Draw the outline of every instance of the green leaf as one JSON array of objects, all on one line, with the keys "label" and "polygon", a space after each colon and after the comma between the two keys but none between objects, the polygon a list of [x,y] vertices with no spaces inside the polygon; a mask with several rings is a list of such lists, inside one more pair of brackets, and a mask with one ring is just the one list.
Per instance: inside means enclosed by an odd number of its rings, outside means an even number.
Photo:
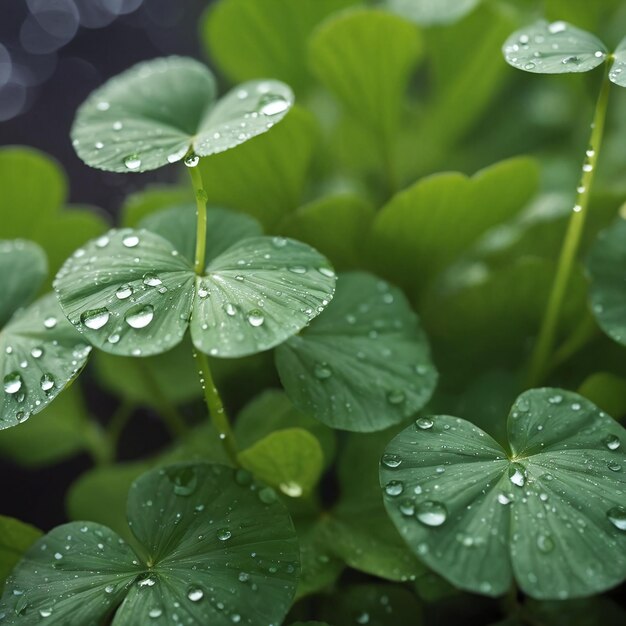
[{"label": "green leaf", "polygon": [[241,448],[247,448],[275,431],[290,428],[304,429],[312,434],[321,446],[323,452],[326,465],[330,465],[334,457],[336,445],[335,433],[330,428],[295,408],[284,392],[269,388],[249,402],[238,414],[234,428],[236,439]]},{"label": "green leaf", "polygon": [[65,175],[58,163],[40,152],[30,148],[20,147],[5,147],[0,150],[0,187],[2,191],[0,198],[0,213],[2,217],[2,237],[7,239],[21,237],[29,237],[33,227],[41,220],[54,215],[59,207],[65,200],[67,193],[67,183]]},{"label": "green leaf", "polygon": [[38,291],[47,274],[48,269],[46,256],[39,246],[31,242],[19,240],[5,241],[0,240],[0,291],[3,295],[0,305],[0,328],[6,324],[17,310],[29,303]]},{"label": "green leaf", "polygon": [[622,40],[613,54],[613,62],[609,74],[610,80],[615,84],[622,87],[626,87],[626,38]]},{"label": "green leaf", "polygon": [[17,425],[45,408],[75,377],[83,367],[91,350],[91,346],[86,345],[79,334],[65,319],[53,294],[48,294],[14,316],[0,333],[0,375],[3,380],[3,390],[0,405],[0,430]]},{"label": "green leaf", "polygon": [[194,344],[201,351],[214,356],[235,358],[267,350],[281,343],[304,327],[323,310],[333,297],[336,277],[324,257],[308,246],[291,239],[260,237],[247,239],[230,248],[207,265],[207,275],[196,279],[196,296],[191,323],[191,333]]},{"label": "green leaf", "polygon": [[481,0],[386,0],[386,4],[390,10],[419,24],[424,25],[445,24],[457,21],[473,10]]},{"label": "green leaf", "polygon": [[113,623],[117,625],[167,624],[180,620],[191,623],[211,623],[219,626],[252,619],[264,623],[281,622],[288,610],[295,588],[298,569],[298,547],[292,523],[284,507],[246,477],[225,466],[202,464],[179,464],[145,474],[134,483],[129,492],[127,513],[129,524],[140,549],[137,556],[116,533],[95,523],[76,522],[56,528],[35,544],[16,568],[7,584],[3,600],[8,609],[6,624],[31,624],[46,616],[46,623],[72,626],[99,623],[117,609]]},{"label": "green leaf", "polygon": [[318,134],[317,124],[311,113],[295,106],[274,130],[243,144],[236,152],[226,151],[200,163],[204,186],[209,203],[248,213],[261,222],[266,228],[271,229],[283,216],[292,211],[301,203]]},{"label": "green leaf", "polygon": [[114,354],[130,356],[147,356],[166,351],[180,342],[187,327],[192,305],[194,274],[190,264],[163,238],[150,232],[122,229],[112,231],[88,243],[71,256],[57,275],[54,285],[64,312],[69,319],[94,346]]},{"label": "green leaf", "polygon": [[312,82],[307,67],[306,43],[315,26],[328,15],[355,3],[356,0],[299,0],[296,5],[290,0],[221,0],[207,10],[202,20],[201,37],[209,56],[232,81],[239,81],[272,76],[291,84],[296,91],[304,90]]},{"label": "green leaf", "polygon": [[120,210],[120,224],[124,227],[136,228],[140,222],[155,212],[176,206],[180,206],[194,201],[193,194],[189,187],[181,187],[170,185],[149,185],[145,189],[127,196]]},{"label": "green leaf", "polygon": [[597,407],[577,394],[557,389],[536,389],[523,393],[512,407],[508,423],[509,454],[485,433],[466,421],[448,416],[422,417],[399,434],[388,446],[381,462],[380,479],[389,515],[409,546],[427,565],[458,587],[494,597],[507,591],[514,576],[523,592],[538,599],[564,599],[591,595],[615,586],[626,577],[625,525],[623,453],[619,443],[626,440],[624,429]]},{"label": "green leaf", "polygon": [[28,549],[42,534],[38,529],[30,525],[9,517],[0,516],[0,592],[3,590],[5,581],[14,567]]},{"label": "green leaf", "polygon": [[374,216],[373,206],[361,196],[346,194],[326,197],[310,202],[285,218],[281,225],[281,230],[284,234],[312,245],[329,259],[337,269],[351,269],[362,265],[361,253],[360,249],[369,229]]},{"label": "green leaf", "polygon": [[[157,234],[170,241],[176,250],[186,258],[190,263],[194,262],[196,243],[196,210],[195,205],[185,205],[170,208],[153,213],[140,221],[138,226]],[[211,207],[207,212],[208,225],[206,235],[206,264],[243,239],[262,235],[261,225],[251,217],[223,209]]]},{"label": "green leaf", "polygon": [[562,21],[550,22],[541,20],[514,33],[505,42],[503,49],[505,60],[514,67],[528,72],[544,74],[578,73],[587,72],[599,66],[606,60],[608,53],[605,45],[594,35]]},{"label": "green leaf", "polygon": [[626,345],[626,294],[624,290],[623,279],[626,263],[626,220],[620,216],[610,228],[600,234],[590,254],[587,267],[591,279],[590,294],[590,300],[593,314],[601,329],[610,337],[622,345]]},{"label": "green leaf", "polygon": [[334,428],[363,432],[380,430],[404,420],[423,407],[432,394],[437,380],[437,373],[431,361],[428,343],[415,315],[400,290],[367,273],[352,273],[341,276],[337,295],[329,310],[301,334],[290,339],[276,351],[276,365],[285,390],[298,408]]},{"label": "green leaf", "polygon": [[626,414],[626,379],[607,372],[598,372],[585,379],[578,390],[578,393],[591,401],[607,413],[617,418],[623,418]]},{"label": "green leaf", "polygon": [[229,149],[267,130],[284,116],[294,102],[290,88],[277,81],[270,80],[246,82],[216,101],[215,79],[204,65],[190,58],[168,57],[140,63],[112,79],[93,93],[78,110],[72,130],[73,144],[80,158],[91,167],[116,172],[142,172],[180,161],[192,150],[199,156],[206,156]]},{"label": "green leaf", "polygon": [[515,216],[533,196],[538,185],[538,169],[535,162],[527,158],[516,158],[501,162],[481,171],[471,178],[458,173],[437,174],[423,179],[393,197],[376,216],[367,248],[378,271],[398,283],[411,293],[416,293],[473,244],[487,230]]},{"label": "green leaf", "polygon": [[360,9],[343,13],[326,21],[311,37],[309,55],[311,66],[318,79],[340,99],[351,116],[356,117],[386,142],[390,141],[398,130],[405,93],[410,76],[420,57],[422,50],[421,39],[417,30],[408,22],[387,12],[376,10]]},{"label": "green leaf", "polygon": [[89,419],[83,400],[77,386],[70,386],[42,411],[17,428],[11,428],[0,432],[0,451],[3,457],[26,467],[40,467],[59,462],[89,448],[90,444]]},{"label": "green leaf", "polygon": [[239,453],[238,458],[242,466],[249,470],[260,480],[272,486],[279,488],[281,492],[290,497],[297,498],[310,493],[319,481],[324,466],[324,455],[319,442],[309,431],[299,428],[288,428],[271,433]]}]

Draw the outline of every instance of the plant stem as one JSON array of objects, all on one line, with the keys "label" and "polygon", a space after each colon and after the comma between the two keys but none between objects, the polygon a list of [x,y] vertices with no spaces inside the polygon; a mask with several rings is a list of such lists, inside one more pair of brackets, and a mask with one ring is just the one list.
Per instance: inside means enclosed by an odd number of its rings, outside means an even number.
[{"label": "plant stem", "polygon": [[207,213],[207,209],[206,205],[207,199],[207,195],[204,189],[200,170],[196,167],[188,167],[196,200],[197,210],[197,218],[196,241],[195,260],[194,269],[196,274],[200,275],[204,274],[205,267],[206,247]]},{"label": "plant stem", "polygon": [[597,101],[590,140],[586,153],[575,205],[569,223],[561,251],[556,274],[540,331],[530,363],[528,381],[528,387],[537,386],[543,378],[554,347],[556,332],[568,286],[579,248],[589,207],[590,193],[594,178],[604,130],[611,83],[606,75],[603,81]]},{"label": "plant stem", "polygon": [[112,416],[107,426],[106,433],[106,437],[108,441],[110,452],[110,457],[109,462],[115,461],[117,446],[122,432],[136,408],[135,403],[125,398]]},{"label": "plant stem", "polygon": [[[200,380],[209,414],[213,425],[217,431],[219,437],[230,459],[234,465],[238,465],[237,454],[237,447],[231,427],[220,396],[214,382],[207,357],[204,353],[194,350],[193,353],[198,365]],[[205,273],[207,212],[206,206],[207,196],[204,188],[200,170],[196,167],[190,167],[189,171],[196,198],[197,212],[196,246],[195,259],[195,272],[199,277]]]},{"label": "plant stem", "polygon": [[194,356],[198,365],[199,370],[200,380],[204,393],[205,400],[213,426],[214,426],[223,445],[230,459],[234,465],[238,465],[237,454],[237,445],[226,413],[220,396],[214,382],[209,365],[207,357],[204,353],[194,350]]}]

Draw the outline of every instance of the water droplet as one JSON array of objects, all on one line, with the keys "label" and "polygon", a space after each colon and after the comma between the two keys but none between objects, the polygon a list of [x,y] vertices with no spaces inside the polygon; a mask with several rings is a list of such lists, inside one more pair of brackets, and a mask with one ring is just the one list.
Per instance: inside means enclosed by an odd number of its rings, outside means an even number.
[{"label": "water droplet", "polygon": [[114,592],[115,588],[115,586],[113,585],[107,585],[104,590],[105,590],[105,593],[110,594]]},{"label": "water droplet", "polygon": [[622,467],[620,464],[614,461],[609,461],[607,465],[608,469],[614,472],[618,472],[621,471]]},{"label": "water droplet", "polygon": [[399,509],[402,515],[408,517],[412,517],[415,513],[415,505],[413,501],[407,498],[401,501],[399,505]]},{"label": "water droplet", "polygon": [[319,362],[314,365],[314,373],[315,377],[319,380],[325,380],[331,378],[333,374],[332,370],[328,363],[324,362]]},{"label": "water droplet", "polygon": [[146,286],[155,287],[162,285],[162,281],[156,274],[152,273],[146,273],[143,277],[143,282]]},{"label": "water droplet", "polygon": [[397,468],[401,464],[402,460],[398,455],[386,453],[382,458],[382,463],[390,468]]},{"label": "water droplet", "polygon": [[617,506],[610,509],[607,513],[607,517],[610,522],[619,530],[626,531],[626,508],[621,506]]},{"label": "water droplet", "polygon": [[119,300],[123,300],[129,298],[133,293],[133,288],[129,284],[125,284],[121,286],[116,290],[116,296]]},{"label": "water droplet", "polygon": [[540,551],[544,553],[548,553],[552,552],[555,546],[554,542],[549,534],[539,534],[537,537],[537,546]]},{"label": "water droplet", "polygon": [[426,526],[436,527],[441,525],[447,520],[447,509],[442,503],[434,501],[426,501],[418,504],[416,515],[417,519]]},{"label": "water droplet", "polygon": [[550,24],[549,23],[548,29],[551,34],[556,34],[564,32],[567,28],[567,24],[565,22],[561,21],[557,21]]},{"label": "water droplet", "polygon": [[101,111],[105,111],[109,110],[110,106],[110,103],[106,101],[99,101],[96,105],[97,110]]},{"label": "water droplet", "polygon": [[529,62],[525,64],[524,69],[528,70],[532,70],[536,67],[535,63],[531,62]]},{"label": "water droplet", "polygon": [[132,234],[126,236],[122,239],[122,243],[125,247],[130,248],[136,247],[139,243],[139,237],[136,235]]},{"label": "water droplet", "polygon": [[187,595],[188,599],[193,602],[197,602],[201,600],[204,596],[204,592],[201,589],[197,588],[192,588],[188,591]]},{"label": "water droplet", "polygon": [[140,587],[151,587],[155,585],[157,581],[149,576],[138,581],[137,584]]},{"label": "water droplet", "polygon": [[125,167],[130,170],[136,170],[141,167],[142,162],[138,155],[135,154],[125,157],[124,162]]},{"label": "water droplet", "polygon": [[275,491],[270,487],[265,487],[260,490],[258,494],[260,501],[265,504],[272,504],[277,501],[277,495]]},{"label": "water droplet", "polygon": [[322,275],[329,278],[333,278],[335,277],[335,273],[331,268],[325,267],[321,267],[317,269]]},{"label": "water droplet", "polygon": [[22,387],[22,379],[18,372],[7,374],[4,378],[4,389],[5,393],[10,394],[14,394],[18,392]]},{"label": "water droplet", "polygon": [[128,325],[135,329],[141,329],[147,327],[152,321],[154,317],[154,309],[152,305],[148,304],[130,309],[125,316],[125,320]]},{"label": "water droplet", "polygon": [[259,110],[263,115],[270,116],[276,115],[285,112],[289,107],[289,103],[282,95],[268,93],[263,95],[259,100]]},{"label": "water droplet", "polygon": [[115,121],[112,126],[113,130],[118,131],[122,130],[123,126],[123,123],[120,121]]},{"label": "water droplet", "polygon": [[162,614],[162,609],[158,608],[153,608],[149,610],[148,615],[151,618],[157,618],[161,616]]},{"label": "water droplet", "polygon": [[607,436],[602,441],[609,450],[616,450],[620,447],[621,443],[619,437],[611,434]]},{"label": "water droplet", "polygon": [[45,392],[49,391],[55,386],[55,382],[53,377],[50,373],[45,373],[41,378],[40,383],[41,389]]},{"label": "water droplet", "polygon": [[422,417],[417,419],[415,423],[417,428],[421,429],[422,430],[426,430],[431,429],[434,423],[432,419],[426,417]]},{"label": "water droplet", "polygon": [[198,484],[198,478],[194,469],[190,467],[184,467],[167,470],[167,475],[173,485],[173,490],[176,495],[186,497],[194,493]]},{"label": "water droplet", "polygon": [[52,614],[52,609],[50,608],[43,608],[39,610],[39,613],[42,618],[46,618],[51,616]]},{"label": "water droplet", "polygon": [[292,266],[288,267],[288,270],[296,274],[304,274],[307,272],[307,268],[305,266],[295,265],[297,266]]},{"label": "water droplet", "polygon": [[236,315],[237,311],[237,307],[234,304],[230,303],[226,303],[224,306],[224,310],[228,316],[232,317]]},{"label": "water droplet", "polygon": [[225,541],[229,540],[232,536],[232,535],[231,531],[225,528],[217,530],[217,536],[220,541]]},{"label": "water droplet", "polygon": [[548,397],[548,402],[551,404],[559,404],[562,402],[563,398],[563,396],[561,395],[556,395],[549,398]]},{"label": "water droplet", "polygon": [[56,327],[57,323],[58,323],[56,318],[52,316],[48,316],[50,317],[45,318],[43,323],[45,328],[48,329],[52,329]]},{"label": "water droplet", "polygon": [[288,496],[293,498],[297,498],[301,497],[303,493],[303,489],[301,485],[294,481],[289,481],[280,484],[279,487],[282,492]]},{"label": "water droplet", "polygon": [[519,487],[524,487],[526,480],[526,472],[523,466],[517,463],[512,463],[509,468],[508,472],[509,480],[515,485]]},{"label": "water droplet", "polygon": [[397,405],[401,404],[405,401],[406,397],[403,391],[399,390],[393,390],[387,393],[387,401],[393,405]]},{"label": "water droplet", "polygon": [[395,497],[400,495],[404,491],[404,486],[402,482],[397,480],[393,480],[388,482],[385,486],[385,493],[390,496]]},{"label": "water droplet", "polygon": [[99,308],[84,312],[81,316],[81,322],[88,328],[92,330],[97,330],[106,325],[110,317],[109,311],[105,308]]},{"label": "water droplet", "polygon": [[264,323],[265,319],[263,314],[259,309],[254,309],[248,312],[247,319],[251,326],[256,327],[260,327]]},{"label": "water droplet", "polygon": [[169,163],[174,163],[179,161],[184,158],[185,154],[186,155],[188,150],[187,146],[183,146],[182,148],[175,152],[168,155],[167,159]]},{"label": "water droplet", "polygon": [[510,504],[511,500],[507,495],[503,493],[499,493],[497,496],[497,500],[500,504],[505,505]]},{"label": "water droplet", "polygon": [[44,353],[44,351],[42,347],[34,347],[31,351],[31,356],[36,359],[38,359],[42,357]]},{"label": "water droplet", "polygon": [[570,55],[562,59],[562,63],[566,65],[578,65],[581,63],[582,59],[578,56],[574,55]]},{"label": "water droplet", "polygon": [[187,167],[192,168],[196,167],[198,165],[199,161],[199,157],[195,154],[190,154],[184,159],[184,163]]}]

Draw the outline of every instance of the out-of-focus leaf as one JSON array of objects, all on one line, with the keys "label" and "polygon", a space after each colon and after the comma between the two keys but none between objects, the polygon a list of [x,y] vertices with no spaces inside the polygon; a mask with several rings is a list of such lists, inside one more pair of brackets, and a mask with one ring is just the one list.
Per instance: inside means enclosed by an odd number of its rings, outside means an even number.
[{"label": "out-of-focus leaf", "polygon": [[4,587],[4,583],[13,568],[32,544],[42,535],[41,531],[30,525],[10,517],[0,516],[0,594]]}]

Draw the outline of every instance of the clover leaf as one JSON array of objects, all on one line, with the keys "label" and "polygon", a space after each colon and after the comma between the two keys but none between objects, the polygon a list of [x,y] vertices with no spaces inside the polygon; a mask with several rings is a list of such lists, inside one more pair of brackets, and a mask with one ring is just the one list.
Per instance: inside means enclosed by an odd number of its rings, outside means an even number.
[{"label": "clover leaf", "polygon": [[182,160],[190,152],[204,156],[224,151],[266,131],[285,116],[293,103],[293,94],[288,86],[276,80],[257,80],[243,83],[216,101],[215,78],[204,65],[192,59],[180,57],[167,57],[141,63],[120,74],[92,93],[78,111],[71,133],[74,146],[80,158],[91,167],[114,172],[139,172],[151,170]]},{"label": "clover leaf", "polygon": [[594,35],[562,21],[550,22],[541,20],[514,33],[508,38],[503,47],[504,56],[507,62],[514,67],[528,72],[546,74],[574,73],[587,72],[599,66],[606,60],[608,53],[606,46]]},{"label": "clover leaf", "polygon": [[280,623],[286,614],[295,591],[299,567],[297,539],[289,515],[272,490],[256,484],[247,472],[218,465],[199,463],[174,465],[145,474],[133,483],[128,496],[127,517],[136,545],[136,551],[108,527],[90,522],[74,522],[57,527],[34,544],[14,570],[7,583],[2,602],[6,612],[3,623],[13,625],[38,623],[41,617],[50,625],[79,626],[104,623],[114,613],[113,623],[117,626],[144,624],[170,624],[174,622],[231,626],[235,623]]},{"label": "clover leaf", "polygon": [[626,37],[620,43],[613,54],[613,63],[610,70],[609,75],[610,80],[615,84],[622,87],[626,87]]},{"label": "clover leaf", "polygon": [[437,372],[431,360],[428,343],[417,318],[400,290],[369,274],[356,272],[341,275],[337,294],[328,311],[300,334],[292,337],[276,350],[276,365],[285,390],[298,408],[332,427],[361,432],[380,430],[404,420],[423,407],[433,392],[437,379]]},{"label": "clover leaf", "polygon": [[166,238],[147,230],[118,229],[88,243],[70,258],[57,275],[55,286],[62,308],[70,320],[95,346],[113,354],[132,356],[146,356],[165,352],[180,342],[189,325],[193,342],[200,351],[219,357],[239,357],[269,349],[300,330],[324,309],[333,296],[335,277],[326,259],[307,245],[285,238],[251,237],[236,241],[257,228],[249,218],[240,216],[229,217],[227,212],[215,213],[214,232],[236,242],[222,252],[224,241],[210,234],[207,239],[209,246],[205,276],[197,276],[189,259],[189,245],[195,244],[195,236],[189,212],[182,209],[182,214],[165,216],[162,224],[183,249],[178,251]]},{"label": "clover leaf", "polygon": [[411,20],[421,25],[431,25],[446,24],[454,22],[460,19],[469,13],[479,4],[480,0],[386,0],[386,5],[390,10]]},{"label": "clover leaf", "polygon": [[0,405],[0,429],[8,428],[26,420],[46,407],[74,378],[84,365],[91,349],[64,317],[54,296],[49,294],[28,305],[46,277],[47,265],[45,256],[38,246],[29,241],[0,241],[0,289],[2,296],[0,303],[0,375],[3,384]]},{"label": "clover leaf", "polygon": [[528,390],[517,399],[507,420],[510,454],[488,435],[468,422],[451,416],[421,417],[392,440],[382,458],[380,475],[387,511],[410,548],[432,569],[460,588],[493,596],[506,592],[514,576],[524,593],[539,599],[563,599],[596,594],[620,583],[626,576],[626,464],[622,444],[626,439],[625,429],[589,401],[572,392],[549,388]]}]

